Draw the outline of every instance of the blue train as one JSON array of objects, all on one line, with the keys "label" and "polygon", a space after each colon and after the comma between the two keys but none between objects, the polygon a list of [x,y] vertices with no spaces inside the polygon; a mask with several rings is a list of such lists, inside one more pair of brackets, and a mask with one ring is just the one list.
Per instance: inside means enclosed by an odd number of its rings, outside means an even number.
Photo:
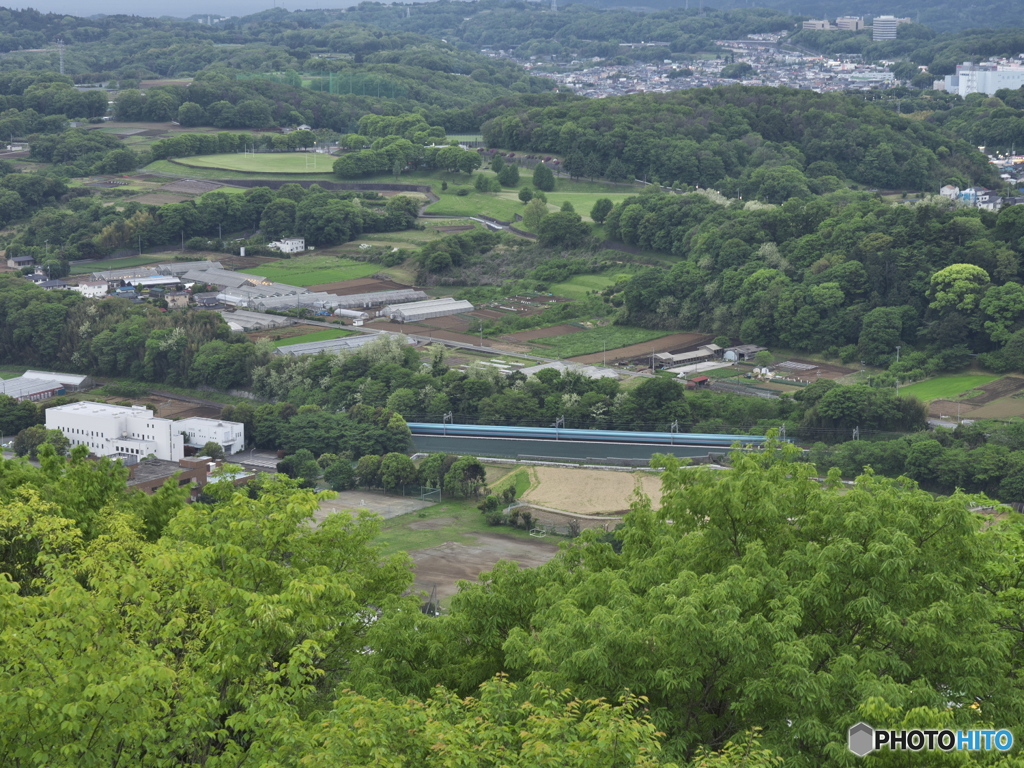
[{"label": "blue train", "polygon": [[658,432],[644,432],[536,427],[497,426],[466,424],[409,423],[409,428],[414,435],[426,435],[533,440],[557,440],[612,443],[649,444],[690,446],[705,446],[726,449],[737,443],[744,445],[756,446],[765,444],[768,440],[766,436],[749,435],[705,434]]}]

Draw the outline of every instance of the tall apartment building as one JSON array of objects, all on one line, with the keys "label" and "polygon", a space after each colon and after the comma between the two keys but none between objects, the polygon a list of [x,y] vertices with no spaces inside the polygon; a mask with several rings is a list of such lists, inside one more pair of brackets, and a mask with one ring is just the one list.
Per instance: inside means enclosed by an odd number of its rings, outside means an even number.
[{"label": "tall apartment building", "polygon": [[1013,67],[1001,66],[993,62],[986,62],[979,64],[965,62],[956,66],[956,74],[944,77],[944,90],[964,97],[973,93],[983,93],[990,96],[1000,89],[1017,89],[1024,85],[1024,67]]},{"label": "tall apartment building", "polygon": [[898,32],[898,25],[911,22],[911,18],[899,18],[889,15],[874,17],[872,24],[872,37],[873,41],[896,39]]},{"label": "tall apartment building", "polygon": [[73,447],[84,443],[95,456],[132,456],[138,459],[151,455],[163,460],[176,461],[184,457],[184,438],[176,422],[154,416],[150,410],[143,406],[124,407],[86,401],[46,409],[46,429],[60,429]]},{"label": "tall apartment building", "polygon": [[859,31],[865,28],[863,17],[849,16],[838,17],[835,25],[838,30],[845,31]]}]

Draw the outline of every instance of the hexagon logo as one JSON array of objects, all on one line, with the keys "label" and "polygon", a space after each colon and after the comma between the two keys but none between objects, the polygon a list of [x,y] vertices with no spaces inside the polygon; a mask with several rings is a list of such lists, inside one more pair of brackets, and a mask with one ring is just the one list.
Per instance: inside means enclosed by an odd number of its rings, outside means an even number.
[{"label": "hexagon logo", "polygon": [[848,733],[848,747],[851,752],[858,756],[863,757],[873,751],[874,746],[874,728],[864,722],[860,722],[849,728]]}]

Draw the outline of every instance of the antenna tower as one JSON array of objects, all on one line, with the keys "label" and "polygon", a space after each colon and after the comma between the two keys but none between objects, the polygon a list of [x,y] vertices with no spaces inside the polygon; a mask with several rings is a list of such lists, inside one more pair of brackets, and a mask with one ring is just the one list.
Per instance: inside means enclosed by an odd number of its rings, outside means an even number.
[{"label": "antenna tower", "polygon": [[65,73],[64,60],[64,42],[62,38],[59,38],[58,41],[59,61],[59,71],[62,76]]}]

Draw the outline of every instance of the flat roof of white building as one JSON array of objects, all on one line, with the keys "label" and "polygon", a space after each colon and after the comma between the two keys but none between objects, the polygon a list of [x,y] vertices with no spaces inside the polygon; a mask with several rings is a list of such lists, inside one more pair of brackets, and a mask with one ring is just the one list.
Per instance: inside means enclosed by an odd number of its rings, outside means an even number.
[{"label": "flat roof of white building", "polygon": [[[47,412],[54,412],[71,413],[83,415],[113,417],[128,415],[148,415],[153,418],[157,419],[147,407],[143,406],[121,406],[89,401],[80,401],[48,409]],[[162,421],[170,421],[166,419],[158,419]]]}]

